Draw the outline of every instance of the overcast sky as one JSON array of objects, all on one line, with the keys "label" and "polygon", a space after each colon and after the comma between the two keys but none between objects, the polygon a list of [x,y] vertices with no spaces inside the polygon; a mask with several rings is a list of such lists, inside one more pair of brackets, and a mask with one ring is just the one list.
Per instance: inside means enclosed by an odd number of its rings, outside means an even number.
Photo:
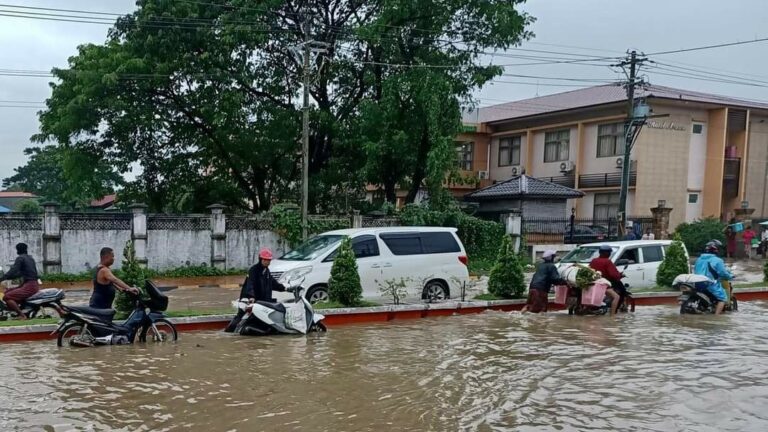
[{"label": "overcast sky", "polygon": [[[523,8],[538,19],[532,28],[537,36],[521,48],[601,57],[620,55],[631,48],[648,53],[768,37],[768,11],[764,0],[742,0],[731,2],[719,0],[647,0],[643,2],[623,0],[531,0]],[[0,160],[0,179],[13,175],[13,168],[26,162],[22,150],[30,145],[29,137],[38,131],[37,112],[50,93],[48,78],[4,76],[3,70],[44,70],[66,66],[68,57],[75,54],[78,44],[105,41],[108,26],[104,25],[47,21],[0,16],[0,147],[3,156]],[[688,78],[659,75],[670,71],[644,71],[651,83],[719,94],[768,101],[768,42],[652,57],[665,63],[706,72],[702,73],[677,69],[676,75],[687,75]],[[517,77],[503,77],[504,81],[536,83],[540,85],[496,83],[479,91],[480,105],[487,105],[573,89],[545,84],[585,85],[585,82]],[[508,74],[576,79],[615,80],[618,76],[607,67],[567,64],[507,67]],[[134,0],[7,0],[10,4],[80,10],[126,13],[134,9]],[[537,61],[497,56],[491,59],[496,64],[530,63]],[[514,55],[544,56],[566,58],[561,54],[509,51]],[[692,72],[718,82],[690,79]],[[746,86],[722,81],[743,82],[748,79],[758,86]]]}]

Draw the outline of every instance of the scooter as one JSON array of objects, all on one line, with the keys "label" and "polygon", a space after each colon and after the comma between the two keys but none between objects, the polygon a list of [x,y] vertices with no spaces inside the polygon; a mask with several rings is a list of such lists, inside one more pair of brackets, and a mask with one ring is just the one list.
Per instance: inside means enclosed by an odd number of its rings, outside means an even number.
[{"label": "scooter", "polygon": [[[718,301],[710,292],[708,288],[717,282],[703,275],[693,274],[683,274],[676,277],[673,282],[673,287],[681,291],[681,295],[678,300],[680,304],[680,314],[702,314],[715,313]],[[725,304],[724,312],[734,312],[738,310],[738,302],[736,297],[732,293],[729,281],[722,281],[725,290],[731,301]]]},{"label": "scooter", "polygon": [[[569,286],[569,289],[567,302],[569,315],[603,315],[610,312],[613,299],[609,296],[604,297],[602,305],[598,306],[588,305],[581,304],[582,291],[577,287]],[[625,289],[623,293],[620,292],[620,302],[617,311],[622,313],[635,312],[635,302],[631,292],[627,289],[625,284]]]},{"label": "scooter", "polygon": [[300,286],[304,279],[286,281],[286,291],[294,293],[294,300],[284,303],[275,303],[263,301],[257,301],[252,303],[246,298],[232,303],[239,311],[226,330],[247,336],[255,336],[277,334],[306,334],[312,332],[326,332],[327,328],[323,322],[325,316],[315,313],[311,304],[304,296],[304,289]]},{"label": "scooter", "polygon": [[116,311],[112,309],[98,309],[85,306],[70,306],[62,305],[57,308],[63,320],[54,332],[57,336],[57,345],[61,347],[66,345],[78,347],[91,347],[99,345],[121,345],[133,343],[137,335],[140,342],[153,341],[157,342],[176,341],[178,337],[175,325],[165,318],[164,312],[168,305],[168,297],[161,293],[155,285],[148,281],[145,286],[145,290],[149,295],[149,300],[144,300],[138,295],[130,294],[135,302],[135,308],[126,320],[121,324],[113,322]]},{"label": "scooter", "polygon": [[[46,308],[53,308],[53,305],[59,303],[65,296],[64,291],[56,288],[50,288],[41,290],[21,303],[19,307],[27,318],[45,318],[53,316],[45,311]],[[7,305],[3,299],[4,295],[0,292],[0,321],[5,321],[11,318],[16,318],[17,314],[9,309]],[[5,281],[6,288],[10,288],[10,281]],[[2,274],[4,268],[0,267],[0,274]]]}]

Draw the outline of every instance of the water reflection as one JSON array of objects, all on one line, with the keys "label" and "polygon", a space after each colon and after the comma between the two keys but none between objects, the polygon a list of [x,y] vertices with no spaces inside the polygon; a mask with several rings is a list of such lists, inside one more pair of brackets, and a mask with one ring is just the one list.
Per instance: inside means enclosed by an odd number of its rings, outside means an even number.
[{"label": "water reflection", "polygon": [[327,334],[307,337],[244,338],[216,333],[185,334],[178,345],[109,347],[90,350],[56,349],[52,342],[3,345],[0,349],[0,430],[250,431],[255,430],[414,431],[432,430],[527,431],[635,430],[762,431],[768,429],[768,386],[765,337],[768,326],[765,303],[742,304],[742,312],[724,317],[680,317],[672,307],[643,307],[635,314],[612,319],[604,317],[570,317],[564,314],[530,315],[498,313],[375,325],[340,327]]}]

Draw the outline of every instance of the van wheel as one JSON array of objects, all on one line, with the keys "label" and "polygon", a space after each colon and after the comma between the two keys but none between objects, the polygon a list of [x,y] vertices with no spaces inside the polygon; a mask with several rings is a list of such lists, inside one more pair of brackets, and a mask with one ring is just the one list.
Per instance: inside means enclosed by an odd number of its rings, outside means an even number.
[{"label": "van wheel", "polygon": [[325,302],[329,301],[329,297],[328,290],[326,286],[316,286],[309,289],[305,297],[310,304],[314,304],[320,302]]},{"label": "van wheel", "polygon": [[449,298],[448,290],[444,283],[440,281],[435,280],[427,283],[424,288],[422,295],[422,299],[430,301],[435,301],[444,300]]}]

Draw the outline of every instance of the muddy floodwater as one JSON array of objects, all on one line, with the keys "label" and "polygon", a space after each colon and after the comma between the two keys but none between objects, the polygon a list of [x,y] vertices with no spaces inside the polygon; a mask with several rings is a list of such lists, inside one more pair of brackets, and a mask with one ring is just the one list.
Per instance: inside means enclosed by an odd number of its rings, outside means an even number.
[{"label": "muddy floodwater", "polygon": [[560,312],[543,316],[498,313],[332,328],[328,334],[305,337],[246,338],[211,332],[182,334],[178,344],[104,347],[92,349],[56,348],[53,341],[0,345],[0,431],[93,431],[582,431],[768,431],[768,304],[744,303],[740,313],[723,317],[680,317],[672,307],[639,307],[637,313],[614,319],[606,317],[570,317]]}]

